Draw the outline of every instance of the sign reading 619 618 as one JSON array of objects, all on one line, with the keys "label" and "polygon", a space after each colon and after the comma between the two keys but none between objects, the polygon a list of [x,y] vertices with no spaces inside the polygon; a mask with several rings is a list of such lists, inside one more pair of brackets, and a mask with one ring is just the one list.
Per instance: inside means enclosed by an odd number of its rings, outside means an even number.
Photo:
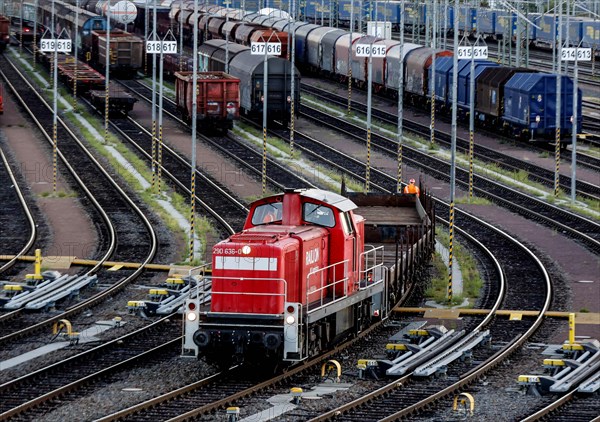
[{"label": "sign reading 619 618", "polygon": [[45,52],[51,52],[58,51],[56,52],[66,53],[71,52],[72,46],[72,41],[69,39],[40,39],[40,51]]}]

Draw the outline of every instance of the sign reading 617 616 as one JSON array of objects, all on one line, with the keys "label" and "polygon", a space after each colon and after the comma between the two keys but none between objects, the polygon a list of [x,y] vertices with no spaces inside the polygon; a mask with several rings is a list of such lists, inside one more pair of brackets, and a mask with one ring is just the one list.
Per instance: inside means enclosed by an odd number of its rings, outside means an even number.
[{"label": "sign reading 617 616", "polygon": [[268,55],[281,55],[282,51],[281,42],[251,42],[251,55],[264,55],[265,53]]},{"label": "sign reading 617 616", "polygon": [[54,51],[63,53],[67,53],[71,52],[72,46],[72,41],[69,39],[40,39],[40,51],[45,52],[54,52]]}]

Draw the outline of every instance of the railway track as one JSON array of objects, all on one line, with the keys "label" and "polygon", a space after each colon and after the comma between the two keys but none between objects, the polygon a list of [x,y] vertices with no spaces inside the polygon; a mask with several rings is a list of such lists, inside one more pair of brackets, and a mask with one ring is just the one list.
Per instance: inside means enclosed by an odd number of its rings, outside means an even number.
[{"label": "railway track", "polygon": [[[99,236],[100,241],[97,247],[98,264],[89,270],[86,274],[97,274],[106,288],[96,293],[92,292],[84,295],[85,299],[72,305],[67,309],[60,309],[49,316],[45,314],[30,314],[24,317],[22,311],[3,315],[0,320],[0,342],[7,348],[11,341],[40,332],[61,319],[70,318],[99,303],[121,290],[130,282],[138,278],[144,269],[144,265],[152,260],[157,250],[157,241],[152,224],[145,214],[131,199],[132,195],[120,188],[80,139],[62,119],[58,119],[57,137],[60,141],[57,154],[60,160],[59,166],[69,172],[74,188],[83,199],[84,203],[89,205],[91,219],[98,222]],[[52,144],[52,109],[38,91],[6,56],[0,62],[0,70],[7,86],[14,94],[23,110],[28,114],[34,123],[44,135],[46,141]],[[114,272],[106,272],[101,265],[110,258],[119,261],[135,261],[144,263],[139,269]]]},{"label": "railway track", "polygon": [[0,406],[0,419],[17,418],[21,420],[33,420],[39,418],[56,405],[52,402],[58,397],[74,398],[86,395],[102,381],[118,371],[128,370],[137,364],[142,364],[158,357],[176,356],[180,349],[181,319],[168,316],[141,329],[59,362],[0,385],[4,398]]},{"label": "railway track", "polygon": [[[600,252],[600,238],[598,234],[600,230],[598,223],[550,204],[544,202],[483,177],[475,175],[475,190],[477,194],[529,218],[543,222],[551,227],[558,227],[593,251]],[[450,167],[448,163],[416,150],[405,147],[405,160],[441,180],[448,180]],[[363,128],[348,123],[318,110],[311,109],[312,116],[321,124],[326,124],[331,128],[344,131],[345,136],[362,141],[366,138],[366,133]],[[397,146],[395,140],[390,140],[376,134],[372,134],[373,147],[391,157],[396,158]],[[371,174],[375,183],[384,187],[390,191],[395,189],[396,179],[387,175],[387,184],[376,177],[382,176],[372,169]],[[468,186],[468,172],[457,167],[457,183],[463,186]],[[296,133],[297,143],[302,143],[301,134]],[[364,166],[359,160],[355,160],[357,167]],[[285,131],[281,131],[279,135],[287,138]],[[309,110],[306,106],[303,113],[308,114]],[[346,160],[346,157],[340,157],[339,160]]]},{"label": "railway track", "polygon": [[364,167],[364,166],[363,165],[363,167]]},{"label": "railway track", "polygon": [[[229,135],[209,137],[199,134],[198,137],[201,142],[217,150],[222,154],[235,162],[240,166],[250,170],[259,181],[262,174],[262,153],[258,152],[247,143],[233,137]],[[276,160],[269,157],[267,161],[267,180],[269,184],[269,188],[280,191],[286,188],[295,188],[314,187],[310,182],[296,174],[292,173]],[[151,91],[149,87],[137,81],[122,81],[123,84],[136,95],[151,104]],[[189,130],[189,126],[179,118],[177,110],[174,102],[168,98],[163,98],[163,113],[171,119],[175,120]]]},{"label": "railway track", "polygon": [[[179,420],[190,420],[239,402],[242,398],[237,392],[231,396],[227,396],[210,405],[203,404],[189,411],[191,404],[202,400],[205,394],[199,383],[167,394],[108,416],[101,421],[122,420],[149,420],[153,418]],[[514,244],[499,240],[486,232],[483,238],[497,249],[503,252],[501,262],[493,264],[494,260],[488,259],[490,268],[486,273],[496,275],[490,287],[478,305],[495,309],[499,306],[503,298],[506,306],[522,305],[523,292],[526,288],[532,307],[547,305],[548,296],[540,296],[540,286],[530,284],[534,280],[548,280],[544,277],[538,277],[538,273],[529,271],[525,266],[513,268],[511,274],[514,279],[524,283],[523,285],[514,284],[510,287],[508,295],[504,295],[505,289],[501,267],[524,252],[521,248],[515,248]],[[252,394],[258,398],[252,399],[247,398],[243,400],[248,407],[253,408],[259,402],[269,396],[262,390],[272,389],[275,382],[282,383],[278,378],[277,381],[271,380],[244,391],[244,395]],[[503,340],[509,342],[513,339],[516,331],[514,325],[505,321],[497,321],[494,333],[501,344]],[[299,408],[286,413],[282,416],[287,420],[306,420],[311,416],[310,412]],[[291,385],[303,385],[305,378],[294,370],[285,376],[294,376],[294,384],[282,384],[274,393],[286,390]],[[468,226],[469,231],[481,231],[480,222],[475,219],[470,223],[464,222],[462,214],[459,218],[461,227]],[[477,362],[485,361],[487,357],[496,354],[495,350],[487,349],[481,353],[477,352],[473,360]],[[367,358],[367,350],[373,351],[374,341],[370,339],[368,348],[361,348],[358,357]],[[467,332],[482,323],[481,319],[473,319],[465,324]],[[531,275],[531,279],[523,280],[519,276],[521,270]],[[441,383],[428,389],[435,394],[439,392]],[[522,323],[519,329],[532,327],[533,322]],[[423,390],[423,383],[415,383],[414,390]],[[372,420],[375,415],[369,414],[366,419]],[[467,236],[461,228],[459,232],[461,236]],[[380,342],[382,348],[388,337]],[[485,245],[481,245],[481,251],[486,250]],[[491,226],[488,230],[496,231]],[[354,362],[352,358],[347,361]],[[415,393],[411,390],[413,397]]]},{"label": "railway track", "polygon": [[3,189],[0,189],[0,202],[2,205],[2,211],[0,214],[0,236],[3,240],[3,253],[14,255],[15,257],[0,265],[0,274],[3,274],[17,262],[18,258],[26,254],[33,247],[37,234],[37,226],[33,216],[20,185],[10,166],[2,147],[0,145],[0,177],[4,182]]},{"label": "railway track", "polygon": [[598,410],[600,407],[600,397],[596,394],[583,394],[572,391],[564,395],[559,396],[551,403],[541,409],[522,419],[521,422],[532,422],[540,420],[549,420],[557,422],[583,422],[596,421],[600,418]]},{"label": "railway track", "polygon": [[[493,343],[503,345],[499,350],[482,347],[474,349],[472,363],[464,362],[449,366],[446,375],[424,380],[412,373],[395,380],[384,387],[353,402],[322,414],[308,414],[305,420],[318,421],[394,420],[404,417],[414,417],[422,411],[433,406],[490,371],[501,362],[517,351],[538,328],[544,319],[540,317],[534,320],[524,321],[515,324],[511,321],[496,319],[482,322],[489,329]],[[508,235],[466,214],[460,213],[456,216],[456,225],[468,233],[475,233],[479,239],[485,239],[482,243],[497,259],[506,279],[506,292],[499,307],[507,309],[516,306],[520,309],[534,309],[543,312],[549,309],[552,292],[550,278],[542,264],[528,248],[513,239]],[[515,259],[519,262],[519,266],[514,265]]]},{"label": "railway track", "polygon": [[[506,170],[518,172],[522,170],[526,171],[530,180],[550,187],[554,187],[554,173],[533,164],[499,152],[478,144],[474,156],[485,163],[495,164]],[[321,100],[345,108],[348,100],[334,92],[323,90],[311,85],[303,83],[301,89]],[[595,200],[600,200],[600,187],[577,179],[576,187],[577,195]],[[429,138],[430,134],[430,127],[404,118],[403,123],[404,128],[418,135]],[[392,125],[397,125],[397,116],[372,106],[371,112],[373,117]],[[450,149],[451,139],[449,134],[436,130],[435,135],[436,142]],[[571,192],[571,176],[560,175],[559,182],[561,189],[569,193]],[[468,154],[469,148],[469,140],[457,137],[457,151]],[[352,100],[352,109],[363,114],[367,113],[367,105]],[[591,162],[591,167],[600,169],[600,162],[594,158]]]}]

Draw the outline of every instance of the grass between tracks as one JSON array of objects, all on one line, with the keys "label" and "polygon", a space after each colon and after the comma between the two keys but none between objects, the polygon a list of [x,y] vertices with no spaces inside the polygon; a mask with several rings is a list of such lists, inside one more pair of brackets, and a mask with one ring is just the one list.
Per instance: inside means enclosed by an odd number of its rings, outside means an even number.
[{"label": "grass between tracks", "polygon": [[[529,180],[529,173],[523,170],[513,171],[502,168],[498,164],[485,162],[473,158],[474,172],[481,176],[495,180],[500,183],[516,188],[548,202],[574,211],[591,218],[600,218],[600,201],[591,200],[577,196],[575,204],[571,203],[570,196],[559,190],[558,195],[554,196],[554,191],[546,186]],[[321,103],[314,97],[310,95],[303,95],[302,100],[307,102],[310,106],[325,112],[333,114],[351,123],[366,127],[366,123],[363,117],[353,111],[347,115],[347,110],[335,105]],[[450,161],[450,151],[436,143],[432,143],[427,139],[413,135],[407,136],[405,131],[403,135],[403,143],[408,146],[425,151],[447,161]],[[372,130],[394,140],[397,135],[397,127],[376,119],[372,119]],[[469,168],[469,155],[458,151],[456,155],[457,164],[463,168]],[[487,205],[491,202],[478,196],[471,198],[461,198],[460,202],[474,204]]]},{"label": "grass between tracks", "polygon": [[[453,239],[453,253],[455,261],[459,263],[460,269],[462,276],[463,290],[462,295],[453,295],[452,300],[448,302],[447,292],[448,284],[448,268],[438,253],[434,254],[433,263],[434,268],[431,284],[425,292],[426,297],[438,303],[453,306],[461,304],[465,298],[469,300],[469,309],[473,304],[475,299],[479,296],[483,283],[476,265],[476,262],[471,253]],[[436,229],[436,239],[447,248],[449,244],[449,234],[438,227]]]},{"label": "grass between tracks", "polygon": [[[268,153],[272,155],[277,161],[286,166],[308,180],[328,190],[339,192],[341,183],[344,176],[338,170],[317,164],[305,159],[300,151],[295,149],[292,156],[290,145],[284,140],[267,136],[266,141]],[[264,141],[262,131],[241,122],[236,122],[233,132],[235,135],[249,142],[256,147],[260,148],[264,148]],[[345,179],[346,189],[353,191],[362,191],[365,187],[355,179],[349,179]]]}]

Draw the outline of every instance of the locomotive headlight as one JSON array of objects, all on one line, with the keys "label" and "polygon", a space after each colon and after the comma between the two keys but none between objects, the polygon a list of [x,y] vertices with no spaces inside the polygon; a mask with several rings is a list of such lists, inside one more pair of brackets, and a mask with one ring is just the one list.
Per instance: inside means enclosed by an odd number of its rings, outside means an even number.
[{"label": "locomotive headlight", "polygon": [[187,320],[190,321],[194,321],[198,318],[197,317],[196,313],[192,312],[191,312],[187,314]]},{"label": "locomotive headlight", "polygon": [[288,315],[286,318],[286,323],[290,325],[294,324],[295,320],[295,317],[291,315]]},{"label": "locomotive headlight", "polygon": [[242,252],[245,256],[246,255],[250,254],[251,250],[251,247],[247,245],[246,245],[242,247]]}]

